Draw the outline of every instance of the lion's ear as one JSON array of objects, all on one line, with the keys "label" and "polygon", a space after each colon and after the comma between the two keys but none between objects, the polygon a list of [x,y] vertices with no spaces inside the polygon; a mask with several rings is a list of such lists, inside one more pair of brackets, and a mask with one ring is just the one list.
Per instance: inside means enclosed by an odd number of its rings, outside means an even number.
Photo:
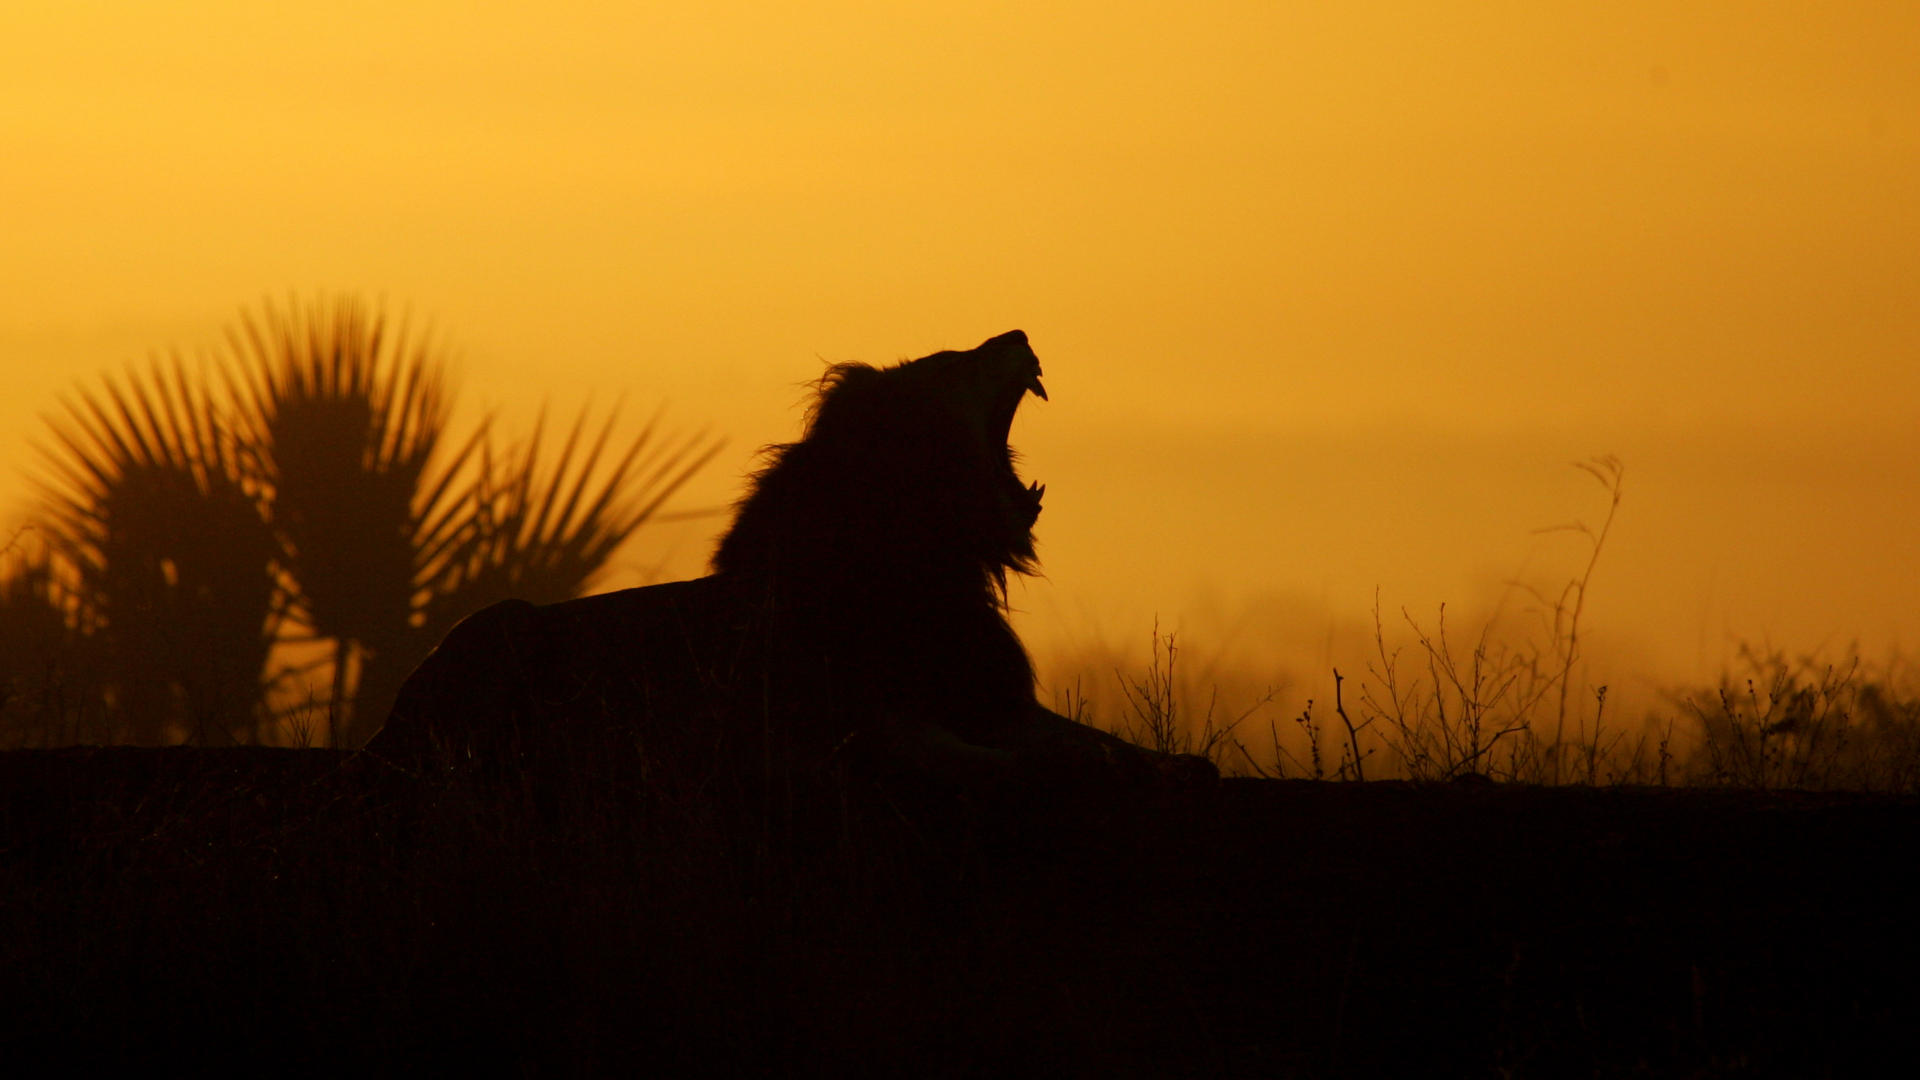
[{"label": "lion's ear", "polygon": [[826,420],[858,410],[858,405],[871,397],[870,391],[880,380],[882,372],[868,365],[856,363],[834,364],[818,380],[816,397],[808,409],[807,424],[807,438],[811,439]]},{"label": "lion's ear", "polygon": [[847,390],[858,391],[874,385],[882,376],[882,372],[876,368],[860,362],[833,365],[820,379],[819,392],[824,399],[839,391]]}]

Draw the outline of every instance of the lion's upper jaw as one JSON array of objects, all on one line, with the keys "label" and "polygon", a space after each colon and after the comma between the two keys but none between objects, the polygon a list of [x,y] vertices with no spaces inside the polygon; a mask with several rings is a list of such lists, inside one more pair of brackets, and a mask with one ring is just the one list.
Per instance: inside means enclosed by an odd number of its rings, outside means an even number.
[{"label": "lion's upper jaw", "polygon": [[860,364],[835,366],[823,379],[802,441],[772,449],[713,561],[718,572],[768,571],[800,585],[810,578],[837,588],[853,576],[884,589],[999,585],[1006,571],[1030,572],[1035,560],[1032,532],[1045,486],[1020,481],[1007,440],[1014,417],[1028,393],[1046,399],[1039,362],[1023,333],[1014,330],[970,350],[938,353],[882,370]]}]

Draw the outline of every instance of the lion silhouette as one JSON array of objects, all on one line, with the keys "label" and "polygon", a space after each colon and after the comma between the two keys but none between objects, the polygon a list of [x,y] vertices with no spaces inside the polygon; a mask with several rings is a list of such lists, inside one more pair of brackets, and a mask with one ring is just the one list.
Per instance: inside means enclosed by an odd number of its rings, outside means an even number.
[{"label": "lion silhouette", "polygon": [[700,787],[728,781],[759,787],[844,766],[966,789],[1051,782],[1065,776],[1155,777],[1212,775],[1204,761],[1159,756],[1039,706],[1029,656],[1006,619],[1006,575],[1035,571],[1033,532],[1045,487],[1018,478],[1007,433],[1027,394],[1046,399],[1039,360],[1020,330],[963,351],[944,351],[885,368],[841,363],[821,377],[800,441],[770,447],[712,561],[710,576],[540,606],[507,600],[462,621],[403,685],[385,728],[366,747],[370,753],[407,768],[474,763],[503,776],[535,770],[560,783],[573,770],[626,766],[651,783]]}]

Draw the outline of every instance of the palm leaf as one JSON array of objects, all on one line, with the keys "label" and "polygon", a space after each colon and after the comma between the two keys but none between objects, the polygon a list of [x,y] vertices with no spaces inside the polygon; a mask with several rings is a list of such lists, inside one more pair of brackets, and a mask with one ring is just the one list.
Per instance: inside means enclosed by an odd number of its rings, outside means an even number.
[{"label": "palm leaf", "polygon": [[669,441],[660,435],[660,414],[656,414],[606,468],[602,466],[619,419],[616,409],[586,443],[589,415],[583,409],[551,458],[546,451],[544,414],[526,444],[495,469],[488,454],[465,500],[468,512],[431,578],[428,624],[446,626],[485,605],[510,596],[546,604],[579,595],[593,586],[612,554],[660,510],[660,506],[718,453],[725,443],[704,433]]},{"label": "palm leaf", "polygon": [[39,446],[51,476],[39,484],[50,514],[50,545],[74,567],[79,618],[98,626],[112,716],[130,740],[154,745],[188,737],[253,738],[261,696],[261,674],[278,620],[273,543],[256,494],[214,401],[191,381],[177,356],[168,366],[155,359],[145,375],[134,369],[66,402],[64,417],[47,417],[56,444]]},{"label": "palm leaf", "polygon": [[421,478],[445,428],[450,408],[430,349],[389,332],[384,318],[349,299],[281,311],[269,303],[259,318],[247,316],[229,339],[243,376],[235,392],[290,571],[299,584],[298,618],[317,636],[377,648],[403,635],[409,622],[416,544]]}]

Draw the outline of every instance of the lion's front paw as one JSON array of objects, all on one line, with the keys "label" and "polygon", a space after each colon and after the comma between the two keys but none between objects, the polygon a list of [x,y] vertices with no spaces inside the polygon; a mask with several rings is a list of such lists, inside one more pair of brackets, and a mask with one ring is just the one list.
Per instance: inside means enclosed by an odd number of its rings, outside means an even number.
[{"label": "lion's front paw", "polygon": [[1117,740],[1077,738],[1065,733],[1047,738],[1019,753],[1029,777],[1058,786],[1085,788],[1090,786],[1131,788],[1209,784],[1218,781],[1218,771],[1208,759],[1191,755],[1170,755],[1140,748]]}]

